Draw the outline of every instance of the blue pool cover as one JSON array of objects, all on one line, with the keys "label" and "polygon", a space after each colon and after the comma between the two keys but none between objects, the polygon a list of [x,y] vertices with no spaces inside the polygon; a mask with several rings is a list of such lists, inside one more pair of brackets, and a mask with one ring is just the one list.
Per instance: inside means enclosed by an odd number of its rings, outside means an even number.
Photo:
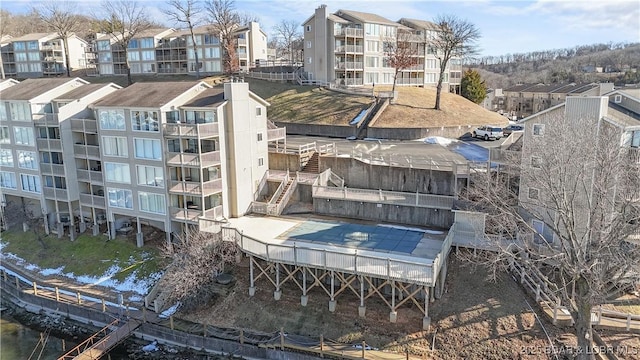
[{"label": "blue pool cover", "polygon": [[330,221],[306,220],[280,236],[288,240],[300,240],[313,243],[342,246],[348,247],[387,252],[398,252],[411,254],[423,237],[424,233],[419,231],[375,225],[365,225]]}]

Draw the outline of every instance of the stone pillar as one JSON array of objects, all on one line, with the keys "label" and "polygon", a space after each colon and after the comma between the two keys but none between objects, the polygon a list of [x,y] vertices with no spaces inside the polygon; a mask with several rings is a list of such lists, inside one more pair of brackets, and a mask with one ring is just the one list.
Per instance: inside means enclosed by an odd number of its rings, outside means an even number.
[{"label": "stone pillar", "polygon": [[335,294],[335,279],[334,272],[332,269],[330,278],[331,286],[329,306],[329,311],[331,312],[335,312],[336,307]]},{"label": "stone pillar", "polygon": [[94,236],[98,236],[100,231],[99,228],[99,224],[98,226],[97,222],[94,222],[92,229],[92,235]]},{"label": "stone pillar", "polygon": [[113,221],[109,221],[109,239],[115,239],[116,235],[115,222]]},{"label": "stone pillar", "polygon": [[137,247],[142,247],[144,244],[143,234],[141,230],[141,226],[140,219],[138,218],[136,218],[137,223],[137,227],[136,242]]},{"label": "stone pillar", "polygon": [[424,303],[424,312],[425,316],[423,318],[423,330],[428,331],[429,331],[430,327],[430,319],[428,310],[430,294],[429,293],[429,287],[425,286],[424,287],[425,294]]},{"label": "stone pillar", "polygon": [[358,308],[358,313],[360,317],[365,317],[366,312],[366,308],[364,304],[364,277],[360,275],[360,305]]},{"label": "stone pillar", "polygon": [[57,225],[57,229],[58,233],[57,235],[59,239],[63,237],[64,235],[64,225],[62,223],[58,223]]},{"label": "stone pillar", "polygon": [[80,233],[84,233],[86,231],[86,227],[87,227],[85,222],[83,221],[81,221],[79,225],[79,227]]}]

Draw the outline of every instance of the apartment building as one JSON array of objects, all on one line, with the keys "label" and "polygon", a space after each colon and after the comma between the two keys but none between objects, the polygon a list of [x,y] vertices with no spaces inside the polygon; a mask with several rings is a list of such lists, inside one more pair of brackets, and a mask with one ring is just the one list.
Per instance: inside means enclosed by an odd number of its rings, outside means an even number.
[{"label": "apartment building", "polygon": [[[147,30],[133,38],[129,45],[128,56],[132,74],[142,75],[147,74],[188,74],[195,75],[198,68],[201,74],[215,74],[223,72],[222,59],[223,51],[220,44],[220,38],[208,24],[194,29],[195,40],[198,54],[198,63],[197,65],[190,30],[160,29],[153,29]],[[126,75],[125,65],[124,50],[117,44],[113,36],[104,34],[97,34],[88,50],[87,58],[94,59],[88,71],[88,75]],[[241,70],[246,71],[255,66],[256,61],[266,60],[267,35],[261,30],[259,24],[251,21],[248,25],[237,28],[233,33],[236,43],[239,62]]]},{"label": "apartment building", "polygon": [[142,225],[150,225],[169,233],[180,232],[187,224],[197,226],[200,217],[215,220],[244,215],[250,208],[256,189],[268,169],[268,141],[282,139],[282,132],[269,132],[266,108],[269,104],[250,91],[247,83],[226,83],[223,88],[213,88],[203,82],[169,82],[137,83],[125,88],[112,84],[91,84],[79,79],[32,79],[0,90],[2,122],[2,152],[0,158],[0,185],[4,203],[22,203],[24,198],[31,214],[46,214],[45,229],[74,237],[77,231],[84,232],[90,227],[94,233],[107,232],[111,238],[120,232],[136,231],[138,245],[143,244]]},{"label": "apartment building", "polygon": [[516,117],[523,118],[565,102],[567,96],[601,96],[614,90],[613,83],[591,83],[587,84],[567,83],[561,83],[557,84],[520,84],[503,90],[502,104],[494,103],[496,110],[500,110]]},{"label": "apartment building", "polygon": [[[571,205],[575,214],[575,227],[579,233],[587,227],[590,204],[587,199],[592,199],[595,193],[610,190],[599,188],[593,184],[576,183],[575,189],[571,184],[582,179],[581,173],[586,171],[583,162],[595,158],[596,146],[590,147],[591,137],[594,145],[599,141],[609,141],[615,150],[620,146],[625,161],[632,165],[631,171],[640,172],[640,96],[640,92],[634,94],[623,91],[615,91],[602,96],[570,96],[561,104],[526,118],[523,122],[525,126],[522,149],[522,166],[523,172],[520,177],[519,200],[521,206],[529,212],[532,227],[549,242],[556,243],[557,235],[551,229],[550,225],[561,227],[549,192],[550,184],[549,179],[553,180],[558,177],[556,186],[566,186],[569,190],[565,196],[571,197]],[[562,146],[572,150],[572,154],[551,154],[545,149],[559,131],[579,132],[582,139]],[[622,197],[635,203],[640,212],[640,183],[629,192],[624,192],[623,187],[617,183],[614,187],[621,188],[613,191],[616,201]],[[613,135],[602,140],[597,134],[611,129]],[[563,156],[567,157],[563,161],[555,158]],[[559,167],[553,171],[548,170],[557,165]],[[640,228],[637,236],[640,241]],[[550,165],[542,166],[547,161]],[[545,169],[548,173],[538,169]],[[575,172],[575,176],[570,175]]]},{"label": "apartment building", "polygon": [[[434,49],[428,46],[429,39],[433,38],[435,32],[433,23],[420,20],[404,19],[394,22],[379,15],[348,10],[340,10],[330,15],[325,5],[321,5],[310,18],[303,23],[304,39],[304,69],[309,79],[341,85],[354,86],[381,84],[393,84],[395,69],[389,66],[385,58],[385,42],[409,41],[414,49],[419,64],[400,72],[397,81],[397,85],[434,86],[438,83],[439,61],[435,56]],[[461,77],[461,67],[459,59],[453,59],[445,74],[444,87],[445,91],[459,85]]]},{"label": "apartment building", "polygon": [[[21,78],[30,78],[52,76],[58,76],[66,73],[64,42],[56,33],[34,33],[15,38],[5,36],[0,43],[3,67],[6,76]],[[85,49],[89,44],[74,34],[67,38],[70,64],[71,70],[86,69],[87,61],[85,55]]]}]

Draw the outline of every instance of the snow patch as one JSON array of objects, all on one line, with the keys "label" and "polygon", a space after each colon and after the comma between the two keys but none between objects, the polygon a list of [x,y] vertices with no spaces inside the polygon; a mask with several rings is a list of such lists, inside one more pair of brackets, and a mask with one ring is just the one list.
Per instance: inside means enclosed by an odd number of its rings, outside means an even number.
[{"label": "snow patch", "polygon": [[142,351],[147,352],[154,352],[159,350],[158,345],[156,341],[153,341],[153,342],[149,344],[142,347]]},{"label": "snow patch", "polygon": [[429,144],[438,144],[443,146],[447,146],[454,142],[456,142],[459,140],[436,136],[430,136],[432,137],[428,137],[421,139],[416,140],[419,141]]},{"label": "snow patch", "polygon": [[440,234],[444,234],[444,232],[443,231],[435,230],[431,230],[418,228],[401,226],[400,225],[382,224],[377,224],[377,226],[391,228],[402,230],[421,232],[428,234],[435,234],[433,235]]},{"label": "snow patch", "polygon": [[347,140],[355,140],[358,138],[355,136],[350,136],[345,139]]},{"label": "snow patch", "polygon": [[39,271],[40,274],[46,276],[55,275],[59,275],[63,274],[64,265],[59,267],[54,269],[50,268],[51,269],[43,269]]},{"label": "snow patch", "polygon": [[177,311],[181,304],[182,303],[178,302],[158,315],[159,318],[167,318],[171,316]]}]

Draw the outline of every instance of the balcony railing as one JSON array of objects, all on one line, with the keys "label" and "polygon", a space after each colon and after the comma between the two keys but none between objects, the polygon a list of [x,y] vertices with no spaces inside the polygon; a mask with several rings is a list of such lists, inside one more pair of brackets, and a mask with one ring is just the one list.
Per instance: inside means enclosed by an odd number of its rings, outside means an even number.
[{"label": "balcony railing", "polygon": [[62,51],[62,46],[60,45],[41,45],[40,49],[41,51],[54,50]]},{"label": "balcony railing", "polygon": [[87,158],[99,159],[100,157],[100,151],[98,146],[96,145],[85,145],[75,144],[74,147],[74,153],[76,157]]},{"label": "balcony railing", "polygon": [[223,217],[223,209],[222,205],[220,205],[213,208],[206,210],[205,209],[204,217],[210,219],[219,219]]},{"label": "balcony railing", "polygon": [[334,30],[334,35],[337,36],[346,36],[363,37],[364,33],[363,29],[347,28],[340,28]]},{"label": "balcony railing", "polygon": [[629,161],[632,163],[640,165],[640,148],[629,148],[628,157],[629,157]]},{"label": "balcony railing", "polygon": [[60,139],[36,139],[36,142],[39,150],[55,150],[60,151],[62,150],[61,141]]},{"label": "balcony railing", "polygon": [[160,54],[156,54],[156,59],[158,62],[163,61],[187,61],[187,54],[172,54],[166,55]]},{"label": "balcony railing", "polygon": [[423,85],[424,83],[424,79],[422,78],[398,78],[396,82],[397,85]]},{"label": "balcony railing", "polygon": [[274,141],[284,139],[286,138],[286,129],[284,126],[283,128],[269,129],[267,131],[267,141]]},{"label": "balcony railing", "polygon": [[84,205],[101,208],[103,209],[106,208],[105,198],[103,196],[81,193],[80,195],[79,193],[80,202],[83,206]]},{"label": "balcony railing", "polygon": [[212,166],[220,164],[220,151],[209,152],[200,154],[194,153],[185,153],[167,152],[167,165],[176,166],[181,166],[179,165],[194,167],[205,167]]},{"label": "balcony railing", "polygon": [[336,62],[335,67],[336,69],[357,70],[363,70],[364,68],[364,63],[362,62]]},{"label": "balcony railing", "polygon": [[64,165],[60,164],[42,163],[40,163],[41,172],[43,173],[56,175],[65,176]]},{"label": "balcony railing", "polygon": [[247,43],[246,39],[244,39],[238,38],[237,41],[237,45],[244,46],[248,45],[247,44]]},{"label": "balcony railing", "polygon": [[90,133],[97,133],[97,121],[93,119],[71,119],[71,127],[72,131],[78,131]]},{"label": "balcony railing", "polygon": [[49,187],[43,187],[43,193],[45,197],[45,198],[60,199],[68,199],[68,194],[66,189],[61,189]]},{"label": "balcony railing", "polygon": [[335,52],[344,53],[344,52],[353,53],[353,52],[358,53],[363,53],[365,48],[361,45],[343,45],[341,46],[337,46],[335,50]]},{"label": "balcony railing", "polygon": [[205,137],[215,136],[219,136],[219,127],[217,122],[213,123],[199,124],[173,123],[169,123],[163,124],[163,132],[165,136]]},{"label": "balcony railing", "polygon": [[198,182],[184,181],[186,182],[178,181],[171,181],[169,187],[169,193],[175,193],[191,195],[204,195],[206,196],[222,192],[222,179],[215,179],[202,183]]},{"label": "balcony railing", "polygon": [[34,123],[37,125],[59,125],[59,123],[58,114],[48,113],[46,114],[33,114],[32,118]]},{"label": "balcony railing", "polygon": [[170,207],[169,209],[171,218],[177,220],[183,221],[198,222],[198,218],[203,215],[203,211],[199,209],[187,209],[176,207]]},{"label": "balcony railing", "polygon": [[95,171],[82,169],[78,169],[77,172],[77,179],[80,181],[87,181],[93,183],[103,183],[103,177],[101,172],[99,171]]},{"label": "balcony railing", "polygon": [[336,85],[343,85],[348,86],[359,85],[363,85],[363,79],[361,78],[347,78],[343,79],[336,79],[335,82]]}]

